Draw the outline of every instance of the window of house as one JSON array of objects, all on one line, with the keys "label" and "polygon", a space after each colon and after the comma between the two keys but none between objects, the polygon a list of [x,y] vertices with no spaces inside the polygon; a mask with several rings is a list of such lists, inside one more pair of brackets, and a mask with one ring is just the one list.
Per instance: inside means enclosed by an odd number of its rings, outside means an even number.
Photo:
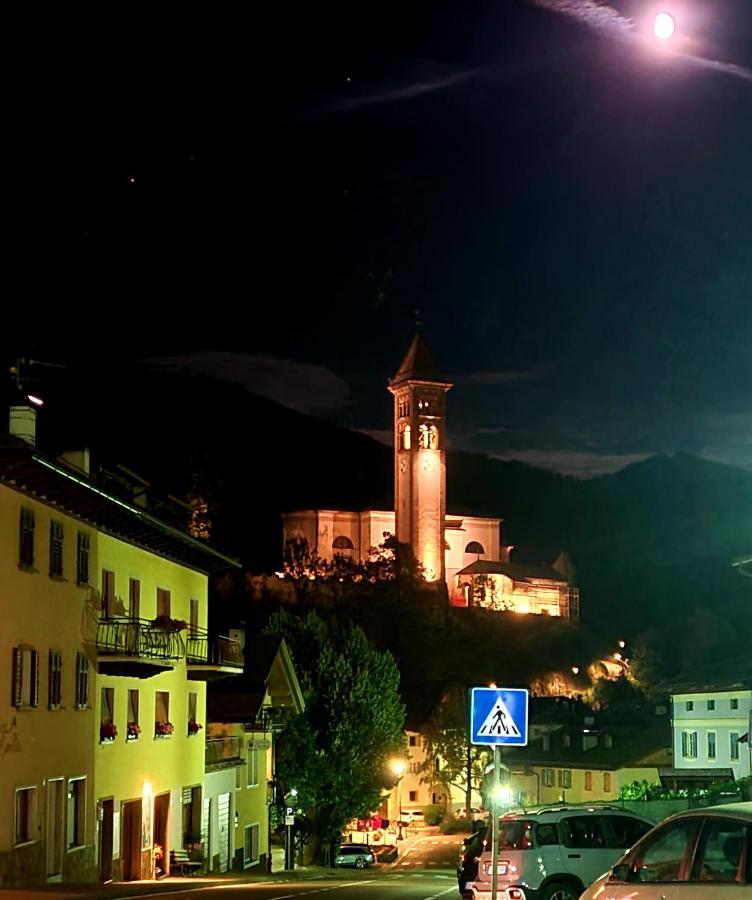
[{"label": "window of house", "polygon": [[413,790],[409,791],[409,801],[412,802],[417,802],[417,791],[411,791]]},{"label": "window of house", "polygon": [[90,539],[87,533],[79,531],[77,535],[77,551],[76,580],[78,585],[86,585],[89,581],[89,567]]},{"label": "window of house", "polygon": [[235,766],[235,789],[238,790],[242,789],[244,785],[243,774],[244,766],[241,764]]},{"label": "window of house", "polygon": [[682,752],[682,756],[685,758],[697,758],[697,731],[683,731],[681,736]]},{"label": "window of house", "polygon": [[553,769],[549,768],[545,768],[543,771],[543,782],[544,786],[551,787],[554,785],[554,774]]},{"label": "window of house", "polygon": [[606,793],[610,793],[612,790],[612,774],[609,772],[603,772],[603,791]]},{"label": "window of house", "polygon": [[34,564],[34,546],[35,518],[33,510],[22,506],[20,516],[19,541],[19,565],[23,568],[32,568]]},{"label": "window of house", "polygon": [[563,788],[571,788],[571,770],[567,769],[559,769],[558,772],[558,785]]},{"label": "window of house", "polygon": [[476,541],[471,541],[466,545],[465,549],[465,553],[470,554],[476,554],[481,555],[486,553],[483,546],[480,542]]},{"label": "window of house", "polygon": [[67,845],[69,849],[83,846],[85,842],[85,803],[86,781],[85,777],[69,779],[68,783],[67,806]]},{"label": "window of house", "polygon": [[62,701],[62,654],[59,650],[49,650],[48,696],[48,709],[58,709]]},{"label": "window of house", "polygon": [[714,699],[711,699],[707,700],[707,707],[708,711],[715,710],[715,701]]},{"label": "window of house", "polygon": [[171,593],[169,590],[161,588],[157,588],[157,617],[164,616],[169,618],[171,614]]},{"label": "window of house", "polygon": [[544,734],[542,737],[542,749],[546,752],[550,751],[551,745],[551,740],[549,734]]},{"label": "window of house", "polygon": [[100,698],[100,741],[107,742],[114,740],[116,736],[116,728],[114,720],[114,688],[110,687],[102,687]]},{"label": "window of house", "polygon": [[169,716],[169,692],[165,691],[155,691],[155,737],[168,737],[172,734],[173,728]]},{"label": "window of house", "polygon": [[244,833],[243,860],[245,868],[257,864],[259,860],[259,843],[260,827],[258,823],[245,826]]},{"label": "window of house", "polygon": [[571,745],[571,736],[568,732],[563,735],[563,746],[568,749]]},{"label": "window of house", "polygon": [[585,786],[585,791],[593,791],[593,783],[592,772],[586,770],[584,778]]},{"label": "window of house", "polygon": [[707,757],[710,761],[716,759],[716,753],[717,737],[716,732],[710,730],[707,734]]},{"label": "window of house", "polygon": [[37,790],[35,786],[16,788],[15,797],[15,836],[14,840],[16,845],[28,843],[38,840],[37,825]]},{"label": "window of house", "polygon": [[259,783],[259,751],[255,749],[249,748],[247,758],[247,787],[257,787]]},{"label": "window of house", "polygon": [[199,601],[195,598],[190,598],[190,618],[189,622],[190,630],[190,634],[194,636],[198,633],[199,627]]},{"label": "window of house", "polygon": [[730,709],[735,710],[739,709],[739,703],[738,698],[731,698],[730,701]]},{"label": "window of house", "polygon": [[78,652],[76,655],[76,672],[75,695],[75,707],[78,709],[83,709],[88,707],[89,697],[89,661],[85,654]]},{"label": "window of house", "polygon": [[13,705],[17,708],[36,708],[38,704],[39,682],[39,655],[37,651],[25,645],[21,645],[13,649]]},{"label": "window of house", "polygon": [[140,593],[141,583],[139,579],[133,578],[129,578],[129,608],[128,612],[131,619],[138,619],[140,616]]},{"label": "window of house", "polygon": [[686,701],[685,706],[686,711],[693,711],[693,701]]},{"label": "window of house", "polygon": [[411,762],[409,767],[409,771],[413,774],[419,774],[422,767],[421,763],[417,762]]},{"label": "window of house", "polygon": [[417,736],[415,735],[410,735],[409,738],[409,746],[412,747],[416,747],[417,745]]},{"label": "window of house", "polygon": [[112,618],[114,614],[115,590],[115,572],[104,569],[102,571],[102,594],[101,607],[104,618]]},{"label": "window of house", "polygon": [[439,772],[441,771],[441,762],[440,758],[436,757],[434,761],[434,771],[438,773]]},{"label": "window of house", "polygon": [[740,747],[739,742],[740,734],[737,732],[730,732],[730,759],[737,762],[740,758]]},{"label": "window of house", "polygon": [[140,734],[139,713],[139,689],[128,689],[128,696],[127,719],[127,732],[126,741],[137,740]]},{"label": "window of house", "polygon": [[62,523],[54,520],[50,523],[49,570],[50,576],[58,577],[62,577],[63,573],[63,540],[64,532]]},{"label": "window of house", "polygon": [[188,692],[188,734],[192,735],[197,733],[197,698],[198,696],[196,692]]},{"label": "window of house", "polygon": [[613,738],[611,734],[605,733],[603,739],[603,745],[605,749],[612,749],[613,745]]}]

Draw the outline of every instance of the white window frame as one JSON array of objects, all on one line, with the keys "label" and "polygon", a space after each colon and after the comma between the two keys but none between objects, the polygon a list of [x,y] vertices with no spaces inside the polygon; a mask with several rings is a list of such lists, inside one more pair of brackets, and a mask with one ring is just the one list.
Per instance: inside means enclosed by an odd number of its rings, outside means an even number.
[{"label": "white window frame", "polygon": [[683,759],[697,759],[697,751],[698,747],[697,732],[696,730],[683,730],[681,733],[681,754]]},{"label": "white window frame", "polygon": [[[259,863],[261,855],[260,848],[260,843],[261,833],[260,822],[253,822],[244,826],[243,845],[243,864],[244,868],[249,868]],[[254,860],[246,856],[246,850],[247,844],[246,837],[253,827],[257,829],[257,856]]]},{"label": "white window frame", "polygon": [[729,732],[729,746],[730,760],[733,762],[739,761],[741,756],[739,740],[740,732]]},{"label": "white window frame", "polygon": [[[87,809],[87,776],[77,776],[68,778],[66,788],[66,830],[65,837],[66,851],[69,853],[84,849],[86,846]],[[68,813],[69,809],[68,796],[72,785],[83,781],[83,795],[81,803],[81,808],[78,814],[80,823],[81,834],[78,836],[83,840],[77,844],[68,844]]]},{"label": "white window frame", "polygon": [[[14,848],[26,846],[39,842],[38,792],[37,785],[22,785],[14,789],[14,829],[13,834]],[[16,838],[18,827],[17,815],[18,807],[18,794],[24,791],[32,791],[32,799],[29,808],[29,814],[28,831],[30,835],[37,835],[25,841],[16,842]]]},{"label": "white window frame", "polygon": [[[717,760],[718,756],[718,736],[716,730],[708,730],[706,733],[706,752],[708,760]],[[710,755],[711,734],[713,737],[713,743],[714,755]]]},{"label": "white window frame", "polygon": [[[247,788],[257,788],[259,785],[259,771],[260,767],[259,760],[259,756],[260,750],[252,746],[248,746],[247,751],[247,763],[246,767],[247,771],[246,784]],[[253,765],[250,763],[252,758],[255,760]],[[255,774],[255,781],[252,780]]]}]

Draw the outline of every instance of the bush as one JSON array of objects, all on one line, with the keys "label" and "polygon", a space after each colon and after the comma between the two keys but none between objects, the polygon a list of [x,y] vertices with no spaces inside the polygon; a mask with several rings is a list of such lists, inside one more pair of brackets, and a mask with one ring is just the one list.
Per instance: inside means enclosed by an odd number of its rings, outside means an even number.
[{"label": "bush", "polygon": [[473,823],[470,819],[448,816],[443,819],[440,828],[441,832],[445,834],[466,833],[473,833]]},{"label": "bush", "polygon": [[432,804],[424,807],[423,810],[426,824],[432,826],[439,825],[443,818],[445,812],[444,807],[437,804]]}]

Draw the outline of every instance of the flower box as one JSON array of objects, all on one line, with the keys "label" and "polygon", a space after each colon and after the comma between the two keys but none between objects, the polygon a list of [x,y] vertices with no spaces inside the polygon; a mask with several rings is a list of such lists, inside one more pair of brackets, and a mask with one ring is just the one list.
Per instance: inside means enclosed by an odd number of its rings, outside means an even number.
[{"label": "flower box", "polygon": [[162,738],[170,737],[174,731],[174,725],[170,722],[157,721],[155,724],[155,737]]},{"label": "flower box", "polygon": [[203,726],[199,723],[194,720],[190,720],[188,723],[188,736],[196,735],[201,730]]},{"label": "flower box", "polygon": [[174,632],[186,630],[188,628],[188,624],[186,621],[178,619],[174,619],[166,615],[160,615],[151,620],[151,625],[154,627],[159,628],[165,631]]},{"label": "flower box", "polygon": [[114,741],[117,736],[117,726],[111,722],[109,722],[100,724],[100,743],[108,743]]},{"label": "flower box", "polygon": [[135,722],[129,722],[127,726],[127,733],[126,740],[129,741],[137,740],[141,732],[141,729],[139,724]]}]

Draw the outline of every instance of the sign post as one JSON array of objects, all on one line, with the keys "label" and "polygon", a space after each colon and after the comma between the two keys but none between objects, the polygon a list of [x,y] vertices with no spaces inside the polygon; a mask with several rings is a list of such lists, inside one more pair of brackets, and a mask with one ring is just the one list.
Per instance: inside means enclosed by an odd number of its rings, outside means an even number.
[{"label": "sign post", "polygon": [[475,688],[471,689],[471,743],[479,745],[490,745],[494,747],[494,767],[492,809],[492,900],[497,900],[498,892],[499,816],[498,803],[500,791],[501,745],[526,746],[528,741],[528,693],[527,689],[501,688]]}]

